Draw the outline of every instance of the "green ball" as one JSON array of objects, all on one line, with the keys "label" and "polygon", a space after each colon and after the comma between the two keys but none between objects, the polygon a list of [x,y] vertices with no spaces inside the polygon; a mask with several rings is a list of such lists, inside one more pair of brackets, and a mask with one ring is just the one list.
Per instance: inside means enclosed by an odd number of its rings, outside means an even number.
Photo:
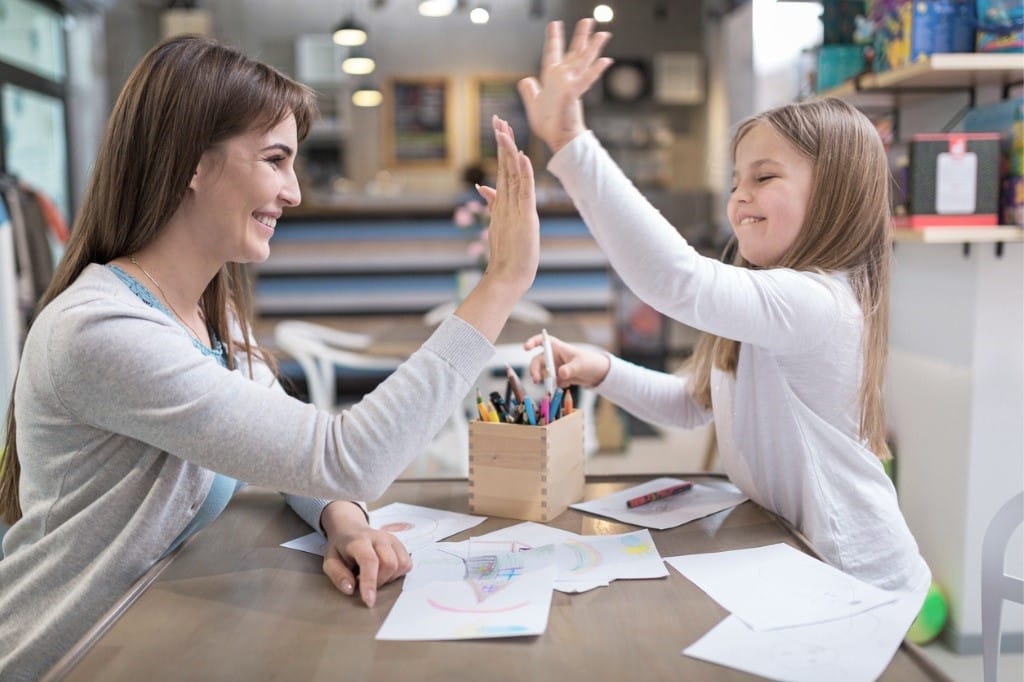
[{"label": "green ball", "polygon": [[908,631],[907,637],[913,644],[922,645],[932,641],[942,630],[947,620],[948,610],[946,599],[938,584],[933,582],[930,587],[919,613]]}]

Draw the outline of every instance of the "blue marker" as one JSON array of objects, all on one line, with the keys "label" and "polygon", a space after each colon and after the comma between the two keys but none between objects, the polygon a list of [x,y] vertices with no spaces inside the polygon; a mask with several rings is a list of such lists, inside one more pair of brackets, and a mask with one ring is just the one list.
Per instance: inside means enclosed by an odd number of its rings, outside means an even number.
[{"label": "blue marker", "polygon": [[558,388],[555,392],[550,404],[549,411],[549,423],[557,419],[564,394],[564,390],[562,388]]},{"label": "blue marker", "polygon": [[536,425],[536,419],[535,415],[533,402],[529,396],[524,396],[524,411],[526,415],[528,421],[530,425]]}]

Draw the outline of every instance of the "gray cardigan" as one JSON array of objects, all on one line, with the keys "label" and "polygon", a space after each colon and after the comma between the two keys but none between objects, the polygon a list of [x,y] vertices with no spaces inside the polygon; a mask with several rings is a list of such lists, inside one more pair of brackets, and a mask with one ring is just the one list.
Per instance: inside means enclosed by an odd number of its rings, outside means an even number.
[{"label": "gray cardigan", "polygon": [[[23,517],[4,536],[0,585],[0,679],[34,679],[47,671],[160,556],[202,505],[216,470],[245,482],[294,494],[335,499],[375,500],[420,451],[464,397],[495,350],[472,326],[455,317],[447,319],[416,354],[359,403],[335,416],[283,394],[265,366],[257,366],[254,379],[244,371],[229,371],[196,351],[182,326],[145,304],[107,268],[93,264],[37,317],[25,342],[15,396]],[[319,507],[302,514],[315,526]]]}]

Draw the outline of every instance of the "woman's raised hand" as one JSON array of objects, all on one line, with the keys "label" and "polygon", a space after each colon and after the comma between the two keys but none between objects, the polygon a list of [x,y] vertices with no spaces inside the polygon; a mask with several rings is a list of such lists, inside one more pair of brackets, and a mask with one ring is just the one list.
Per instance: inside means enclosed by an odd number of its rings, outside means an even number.
[{"label": "woman's raised hand", "polygon": [[[604,380],[610,368],[611,360],[607,354],[580,348],[549,335],[555,368],[557,386],[564,388],[574,385],[590,388],[596,387]],[[540,383],[546,373],[543,354],[539,354],[532,359],[529,368],[530,377],[536,383]],[[524,349],[529,350],[541,347],[544,337],[539,334],[528,339],[524,344]]]},{"label": "woman's raised hand", "polygon": [[520,81],[518,87],[533,132],[547,143],[554,153],[585,130],[581,98],[613,61],[599,55],[611,36],[606,32],[593,33],[594,19],[582,19],[577,24],[568,52],[564,52],[564,38],[562,21],[552,21],[547,28],[539,78],[529,77]]},{"label": "woman's raised hand", "polygon": [[513,130],[509,124],[495,115],[492,119],[498,150],[498,171],[495,189],[483,186],[478,188],[490,207],[489,241],[490,253],[487,271],[513,286],[521,287],[523,294],[532,285],[539,262],[539,218],[537,214],[533,171],[531,162],[515,145]]},{"label": "woman's raised hand", "polygon": [[539,218],[537,214],[532,165],[528,158],[516,148],[512,128],[495,115],[492,120],[498,149],[498,170],[496,188],[478,187],[490,207],[491,218],[489,228],[490,255],[488,265],[481,280],[455,311],[456,315],[473,326],[493,343],[499,334],[514,306],[533,283],[539,263]]}]

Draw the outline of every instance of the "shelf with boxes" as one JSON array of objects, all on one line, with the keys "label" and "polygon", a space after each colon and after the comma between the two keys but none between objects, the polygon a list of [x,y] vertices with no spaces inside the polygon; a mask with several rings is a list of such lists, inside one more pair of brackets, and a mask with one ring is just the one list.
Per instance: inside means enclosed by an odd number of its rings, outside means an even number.
[{"label": "shelf with boxes", "polygon": [[[872,106],[884,101],[877,98],[873,100],[857,100],[858,96],[910,94],[940,90],[971,89],[986,86],[996,86],[1004,89],[1004,96],[1008,89],[1024,82],[1024,55],[1017,53],[947,53],[930,55],[915,62],[892,70],[880,72],[866,72],[849,79],[834,87],[818,93],[819,97],[832,96],[847,99],[857,106]],[[891,105],[892,101],[890,97],[885,102]]]},{"label": "shelf with boxes", "polygon": [[[1024,81],[1024,55],[1017,53],[954,53],[932,55],[890,71],[864,73],[819,95],[840,97],[863,109],[889,113],[892,137],[900,136],[901,111],[907,102],[930,102],[929,96],[956,91],[967,93],[965,106],[959,107],[952,119],[929,129],[944,132],[920,132],[890,141],[890,157],[897,184],[897,227],[897,240],[936,243],[995,242],[1000,255],[1004,241],[1020,241],[1024,187],[1021,175],[1024,126],[1024,99],[1008,99],[1010,92]],[[977,91],[998,90],[1004,100],[976,108]],[[919,239],[913,237],[913,231],[927,230],[931,236]],[[936,237],[940,230],[948,230],[946,237]],[[971,235],[971,230],[988,233]]]}]

